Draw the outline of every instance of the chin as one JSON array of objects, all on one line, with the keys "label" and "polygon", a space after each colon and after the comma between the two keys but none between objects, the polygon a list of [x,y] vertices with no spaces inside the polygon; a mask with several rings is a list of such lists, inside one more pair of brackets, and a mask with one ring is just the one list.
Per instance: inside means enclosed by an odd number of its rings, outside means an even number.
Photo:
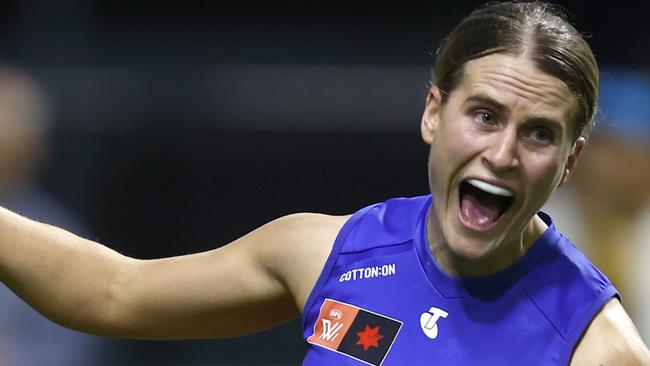
[{"label": "chin", "polygon": [[452,235],[447,237],[447,246],[454,255],[465,260],[472,261],[478,261],[489,256],[495,247],[495,243],[491,240],[487,239],[483,234],[479,237],[475,237],[463,235]]}]

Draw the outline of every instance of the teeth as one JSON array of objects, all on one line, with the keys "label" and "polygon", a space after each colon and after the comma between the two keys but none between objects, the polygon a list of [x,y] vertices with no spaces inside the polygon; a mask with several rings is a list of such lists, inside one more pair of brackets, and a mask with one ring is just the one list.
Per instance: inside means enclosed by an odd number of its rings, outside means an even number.
[{"label": "teeth", "polygon": [[477,188],[492,194],[502,196],[508,197],[512,197],[515,195],[511,191],[495,185],[476,179],[470,179],[466,182]]}]

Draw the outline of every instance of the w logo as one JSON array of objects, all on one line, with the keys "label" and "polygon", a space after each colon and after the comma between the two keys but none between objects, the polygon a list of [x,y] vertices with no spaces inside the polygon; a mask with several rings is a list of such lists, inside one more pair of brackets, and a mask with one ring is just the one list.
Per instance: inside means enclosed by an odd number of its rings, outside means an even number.
[{"label": "w logo", "polygon": [[307,339],[308,343],[319,346],[355,359],[370,366],[381,366],[403,324],[401,321],[345,303],[330,299],[325,299],[322,305],[317,319],[314,323],[314,331]]},{"label": "w logo", "polygon": [[332,325],[331,321],[327,319],[322,319],[323,330],[319,338],[324,339],[331,342],[335,340],[338,336],[340,331],[343,326],[343,323],[337,322]]}]

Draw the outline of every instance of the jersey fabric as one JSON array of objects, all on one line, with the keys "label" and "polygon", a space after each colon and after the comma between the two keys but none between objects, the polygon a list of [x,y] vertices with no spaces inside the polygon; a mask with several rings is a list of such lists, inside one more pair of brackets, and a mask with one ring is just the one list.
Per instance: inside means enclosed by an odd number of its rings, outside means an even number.
[{"label": "jersey fabric", "polygon": [[342,365],[410,366],[425,365],[565,365],[569,363],[573,350],[589,323],[609,299],[620,296],[608,279],[565,237],[559,233],[548,215],[538,213],[549,227],[523,257],[504,270],[485,277],[452,277],[438,267],[428,247],[426,232],[426,216],[432,200],[429,195],[412,198],[398,198],[364,208],[353,215],[340,230],[328,259],[305,305],[302,318],[304,339],[309,343],[303,366]]}]

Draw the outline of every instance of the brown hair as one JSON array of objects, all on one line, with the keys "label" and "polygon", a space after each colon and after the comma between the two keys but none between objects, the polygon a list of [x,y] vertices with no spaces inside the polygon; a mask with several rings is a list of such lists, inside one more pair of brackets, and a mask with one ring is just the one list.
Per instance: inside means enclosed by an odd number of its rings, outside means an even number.
[{"label": "brown hair", "polygon": [[542,71],[563,81],[576,97],[579,106],[573,114],[575,122],[574,137],[587,136],[593,126],[597,103],[599,74],[597,63],[589,46],[581,35],[567,20],[565,13],[559,7],[543,2],[491,2],[477,9],[467,17],[451,32],[438,49],[433,75],[435,82],[441,90],[451,93],[461,80],[465,63],[473,59],[495,53],[506,53],[516,55],[527,54]]}]

